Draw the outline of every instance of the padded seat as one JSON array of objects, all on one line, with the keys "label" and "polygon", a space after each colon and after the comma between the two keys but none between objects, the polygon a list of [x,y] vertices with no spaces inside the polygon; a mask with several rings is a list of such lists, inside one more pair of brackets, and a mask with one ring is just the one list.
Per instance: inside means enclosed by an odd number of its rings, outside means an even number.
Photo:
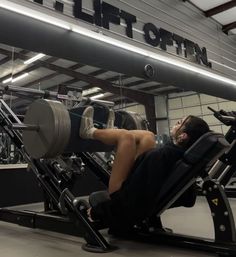
[{"label": "padded seat", "polygon": [[196,182],[197,177],[203,177],[210,168],[216,161],[230,146],[228,142],[222,134],[214,132],[208,132],[201,137],[185,152],[184,156],[181,160],[177,162],[167,181],[164,183],[156,201],[155,208],[152,214],[154,213],[160,215],[174,203],[186,190]]},{"label": "padded seat", "polygon": [[[204,175],[214,163],[230,146],[222,134],[217,133],[213,132],[210,132],[205,134],[200,138],[185,152],[184,156],[181,160],[177,162],[171,173],[172,174],[168,179],[163,185],[159,195],[157,199],[155,200],[156,204],[154,204],[155,208],[151,211],[149,217],[156,215],[160,215],[168,208],[189,188],[195,183],[197,177]],[[95,192],[90,195],[90,199],[91,206],[96,208],[100,204],[109,201],[109,197],[107,193],[108,192],[100,191],[99,192]]]}]

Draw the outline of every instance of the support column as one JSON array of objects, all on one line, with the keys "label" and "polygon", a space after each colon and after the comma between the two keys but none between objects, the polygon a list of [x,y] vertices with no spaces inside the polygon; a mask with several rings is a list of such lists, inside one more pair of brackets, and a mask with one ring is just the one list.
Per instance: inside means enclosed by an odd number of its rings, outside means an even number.
[{"label": "support column", "polygon": [[164,134],[169,136],[169,126],[168,115],[167,96],[165,95],[158,95],[160,96],[155,96],[155,109],[156,119],[157,135],[162,135]]}]

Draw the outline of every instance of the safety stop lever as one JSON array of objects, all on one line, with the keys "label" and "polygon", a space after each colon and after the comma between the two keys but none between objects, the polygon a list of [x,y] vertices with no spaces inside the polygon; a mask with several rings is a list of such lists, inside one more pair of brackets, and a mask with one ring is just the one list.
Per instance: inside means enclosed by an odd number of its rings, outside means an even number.
[{"label": "safety stop lever", "polygon": [[214,110],[213,108],[208,106],[208,109],[212,111],[213,112],[215,117],[224,124],[228,126],[236,125],[236,115],[234,116],[232,116],[232,114],[222,110],[218,111]]}]

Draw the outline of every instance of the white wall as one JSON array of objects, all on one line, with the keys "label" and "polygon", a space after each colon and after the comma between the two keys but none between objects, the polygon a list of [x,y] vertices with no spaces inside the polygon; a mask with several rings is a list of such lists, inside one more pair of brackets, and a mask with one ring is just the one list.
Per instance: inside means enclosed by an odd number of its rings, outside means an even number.
[{"label": "white wall", "polygon": [[218,111],[218,110],[222,109],[228,111],[236,111],[236,102],[228,101],[224,99],[198,93],[192,92],[185,93],[171,94],[168,97],[168,109],[169,123],[171,128],[181,117],[190,115],[194,115],[203,118],[209,125],[211,129],[217,132],[224,133],[228,130],[228,127],[224,125],[214,117],[212,112],[207,108],[209,106]]},{"label": "white wall", "polygon": [[[228,130],[230,128],[224,125],[214,117],[212,112],[207,108],[208,106],[218,111],[218,110],[222,109],[226,111],[236,111],[236,102],[229,101],[221,98],[214,97],[209,95],[201,94],[194,92],[187,92],[185,93],[177,93],[169,94],[167,101],[168,109],[168,113],[169,129],[180,119],[186,116],[190,115],[194,115],[204,119],[209,125],[212,130],[218,132],[225,134]],[[134,105],[124,107],[124,110],[136,112],[140,114],[145,118],[145,110],[143,105],[136,104]],[[160,131],[160,134],[167,134],[163,127],[163,131]],[[158,106],[161,108],[163,106]]]}]

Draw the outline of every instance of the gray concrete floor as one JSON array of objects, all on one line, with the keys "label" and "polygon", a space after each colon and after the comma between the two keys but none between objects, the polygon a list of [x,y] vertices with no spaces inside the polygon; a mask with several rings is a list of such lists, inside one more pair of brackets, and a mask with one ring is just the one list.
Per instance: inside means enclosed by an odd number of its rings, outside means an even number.
[{"label": "gray concrete floor", "polygon": [[[62,257],[93,256],[98,254],[86,252],[81,249],[81,245],[85,242],[82,238],[65,235],[57,233],[34,229],[25,228],[20,226],[3,222],[0,222],[0,257]],[[163,224],[167,227],[171,228],[177,233],[210,238],[214,238],[213,224],[208,207],[204,199],[201,196],[193,208],[177,208],[170,210],[163,214],[162,218]],[[118,247],[117,251],[112,252],[104,254],[110,257],[136,256],[163,257],[206,257],[217,256],[213,254],[189,250],[179,248],[175,248],[161,245],[151,245],[138,242],[109,238],[110,242]],[[230,200],[233,211],[236,217],[236,200]],[[31,205],[31,209],[41,209],[42,204]],[[21,209],[29,209],[29,206],[21,206]],[[106,237],[106,232],[103,233]]]}]

